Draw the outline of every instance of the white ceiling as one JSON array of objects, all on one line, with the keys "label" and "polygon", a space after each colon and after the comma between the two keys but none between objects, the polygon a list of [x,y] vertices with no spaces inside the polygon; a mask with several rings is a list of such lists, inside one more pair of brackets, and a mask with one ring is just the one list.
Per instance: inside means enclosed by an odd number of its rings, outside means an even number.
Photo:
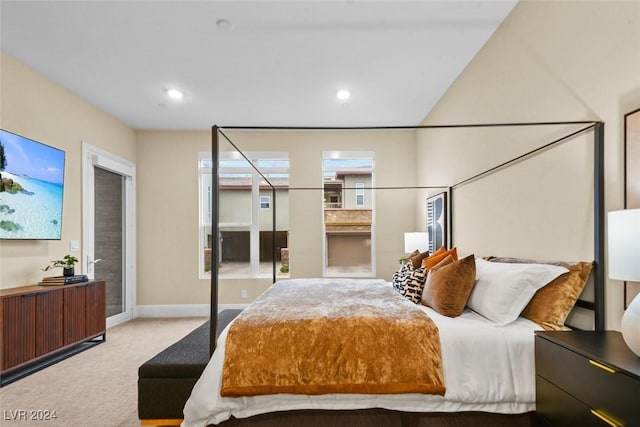
[{"label": "white ceiling", "polygon": [[[465,1],[452,0],[374,1],[144,1],[1,1],[1,49],[135,129],[210,129],[211,125],[298,126],[369,126],[414,125],[421,122],[511,10],[517,0]],[[186,92],[181,102],[168,101],[165,90],[175,87]],[[336,91],[347,87],[353,94],[348,102],[337,101]],[[230,22],[233,29],[215,24],[221,19]]]}]

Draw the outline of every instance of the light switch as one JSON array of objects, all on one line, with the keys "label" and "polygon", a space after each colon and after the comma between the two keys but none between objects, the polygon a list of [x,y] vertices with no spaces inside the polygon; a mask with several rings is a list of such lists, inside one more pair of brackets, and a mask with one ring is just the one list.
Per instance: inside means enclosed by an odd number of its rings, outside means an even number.
[{"label": "light switch", "polygon": [[70,251],[75,252],[79,252],[80,250],[80,241],[76,240],[71,240],[70,243]]}]

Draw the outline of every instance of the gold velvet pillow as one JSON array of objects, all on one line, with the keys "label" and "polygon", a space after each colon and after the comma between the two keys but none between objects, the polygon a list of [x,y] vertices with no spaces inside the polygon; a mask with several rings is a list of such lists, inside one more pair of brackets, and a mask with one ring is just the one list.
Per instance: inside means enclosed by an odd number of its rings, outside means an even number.
[{"label": "gold velvet pillow", "polygon": [[421,266],[424,268],[430,269],[432,268],[449,255],[451,255],[454,261],[458,260],[457,252],[457,248],[455,247],[447,251],[442,248],[432,255],[422,260]]},{"label": "gold velvet pillow", "polygon": [[[548,264],[558,265],[567,268],[569,272],[562,274],[542,288],[538,290],[520,315],[536,323],[546,330],[562,330],[566,319],[573,308],[578,298],[585,286],[591,273],[593,262],[568,263],[562,262],[548,262]],[[492,258],[491,262],[502,262],[525,263],[538,262],[513,258]]]},{"label": "gold velvet pillow", "polygon": [[568,266],[569,272],[563,274],[542,288],[538,290],[532,299],[522,312],[522,316],[529,319],[543,327],[546,330],[562,330],[566,319],[570,312],[573,308],[589,277],[592,267],[592,263],[586,262],[582,262]]},{"label": "gold velvet pillow", "polygon": [[475,283],[476,271],[475,258],[473,254],[457,261],[453,261],[453,256],[450,255],[432,268],[429,272],[422,296],[422,304],[431,307],[439,313],[449,317],[456,317],[462,314]]}]

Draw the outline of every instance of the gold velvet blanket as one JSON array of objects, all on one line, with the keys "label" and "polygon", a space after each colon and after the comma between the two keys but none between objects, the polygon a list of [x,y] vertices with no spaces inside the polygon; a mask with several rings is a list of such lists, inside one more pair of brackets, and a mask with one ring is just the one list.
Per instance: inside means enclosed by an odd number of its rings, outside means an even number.
[{"label": "gold velvet blanket", "polygon": [[227,338],[221,395],[231,397],[284,393],[305,394],[348,393],[384,394],[409,393],[423,393],[444,395],[445,391],[439,338],[437,326],[421,309],[401,296],[382,280],[316,279],[294,279],[277,282],[239,315],[230,327]]}]

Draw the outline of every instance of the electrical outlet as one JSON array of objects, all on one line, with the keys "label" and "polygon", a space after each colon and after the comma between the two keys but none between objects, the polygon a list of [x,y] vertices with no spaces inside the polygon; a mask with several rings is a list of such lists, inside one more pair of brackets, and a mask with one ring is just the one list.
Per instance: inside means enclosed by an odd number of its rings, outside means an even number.
[{"label": "electrical outlet", "polygon": [[241,298],[246,299],[248,297],[247,290],[243,290],[245,289],[241,290]]}]

